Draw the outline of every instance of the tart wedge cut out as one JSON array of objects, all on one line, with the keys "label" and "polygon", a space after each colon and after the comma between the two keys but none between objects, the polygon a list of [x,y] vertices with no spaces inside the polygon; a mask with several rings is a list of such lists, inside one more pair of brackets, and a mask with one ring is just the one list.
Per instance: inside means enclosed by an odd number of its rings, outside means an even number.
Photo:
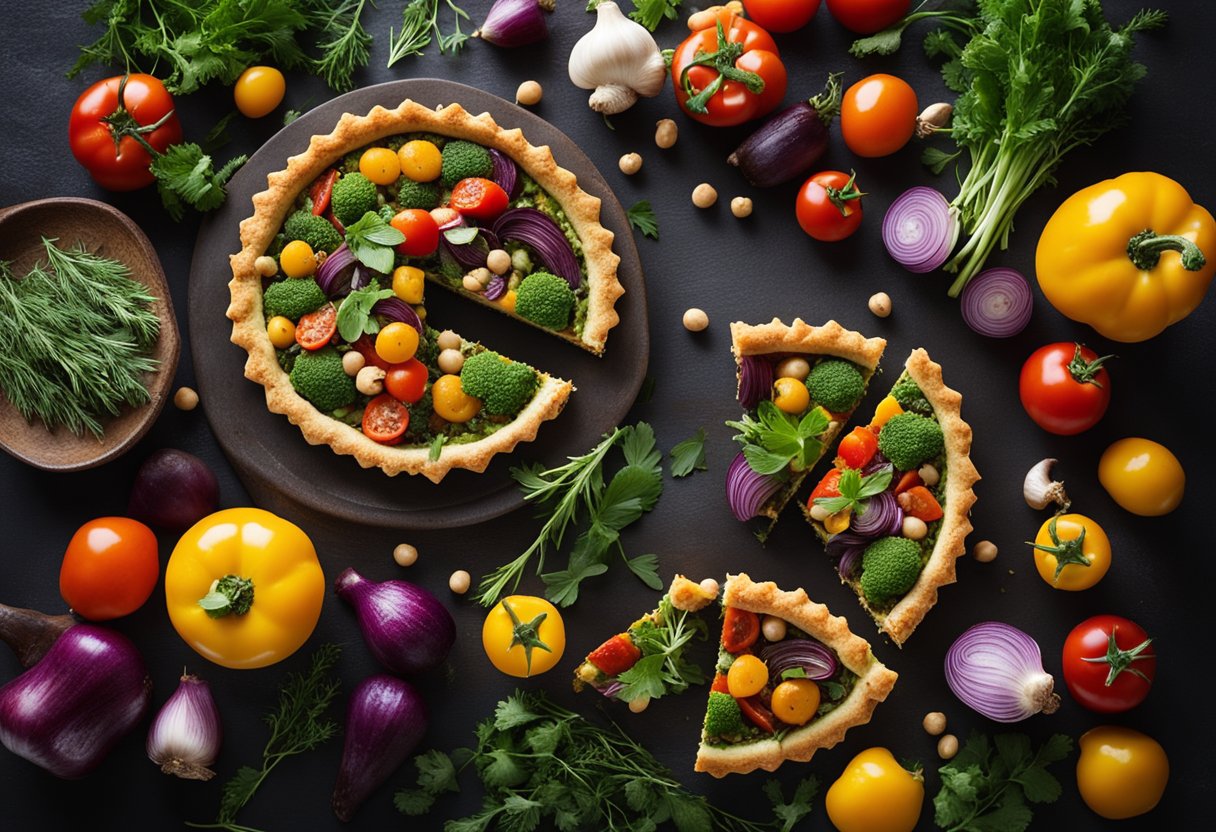
[{"label": "tart wedge cut out", "polygon": [[742,522],[757,517],[769,520],[756,535],[763,542],[782,511],[810,471],[833,442],[863,396],[887,345],[883,338],[868,338],[833,321],[814,327],[797,318],[788,326],[775,318],[768,325],[731,324],[732,348],[738,371],[737,399],[746,411],[740,420],[726,423],[737,431],[735,438],[743,447],[728,469],[726,491],[733,515]]},{"label": "tart wedge cut out", "polygon": [[689,685],[705,683],[706,677],[702,669],[682,658],[685,647],[694,637],[706,638],[706,624],[694,615],[718,598],[717,581],[699,584],[677,574],[656,608],[633,622],[626,630],[611,637],[588,655],[575,671],[573,686],[577,692],[589,687],[608,698],[630,703],[631,710],[642,711],[651,701],[664,695],[682,693]]},{"label": "tart wedge cut out", "polygon": [[722,591],[723,622],[720,655],[709,697],[695,769],[717,777],[761,769],[772,772],[786,760],[809,761],[818,749],[830,748],[843,740],[848,729],[868,722],[876,706],[887,698],[899,676],[875,658],[867,641],[851,632],[845,618],[833,616],[826,606],[811,601],[804,590],[782,591],[773,582],[755,583],[745,574],[729,575]]},{"label": "tart wedge cut out", "polygon": [[856,427],[839,442],[833,468],[819,481],[802,510],[825,543],[843,582],[850,586],[882,632],[901,646],[936,603],[940,588],[956,581],[956,559],[965,552],[965,539],[972,529],[968,515],[976,499],[973,487],[980,477],[970,458],[972,431],[961,415],[962,395],[944,384],[941,367],[921,348],[911,353],[901,374],[866,426]]}]

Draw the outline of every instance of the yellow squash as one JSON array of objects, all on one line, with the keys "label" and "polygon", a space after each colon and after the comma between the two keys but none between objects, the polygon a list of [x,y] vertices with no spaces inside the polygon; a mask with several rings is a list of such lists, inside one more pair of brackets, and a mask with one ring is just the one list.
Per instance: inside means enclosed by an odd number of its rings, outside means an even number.
[{"label": "yellow squash", "polygon": [[1067,317],[1088,324],[1104,336],[1123,343],[1147,340],[1191,313],[1202,300],[1216,271],[1216,222],[1208,211],[1194,203],[1185,189],[1174,180],[1153,172],[1133,172],[1084,188],[1065,200],[1048,222],[1040,238],[1036,254],[1036,270],[1040,287],[1051,304]]},{"label": "yellow squash", "polygon": [[213,662],[229,668],[246,669],[267,666],[288,657],[307,641],[318,621],[327,585],[312,542],[299,527],[269,512],[254,508],[237,508],[220,511],[202,519],[181,537],[169,560],[164,577],[168,614],[179,635],[198,653]]}]

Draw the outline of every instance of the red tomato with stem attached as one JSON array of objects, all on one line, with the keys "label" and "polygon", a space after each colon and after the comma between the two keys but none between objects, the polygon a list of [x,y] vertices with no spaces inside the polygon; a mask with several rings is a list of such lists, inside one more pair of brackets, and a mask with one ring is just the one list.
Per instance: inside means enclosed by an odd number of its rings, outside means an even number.
[{"label": "red tomato with stem attached", "polygon": [[902,19],[907,13],[911,5],[911,0],[826,0],[827,9],[839,23],[855,33],[867,35],[883,30]]},{"label": "red tomato with stem attached", "polygon": [[1066,638],[1063,650],[1063,674],[1071,696],[1086,708],[1099,713],[1116,713],[1126,711],[1142,702],[1150,691],[1156,668],[1156,657],[1147,634],[1140,626],[1128,619],[1112,615],[1100,615],[1089,618],[1075,627]]},{"label": "red tomato with stem attached", "polygon": [[851,86],[844,94],[841,105],[840,118],[841,132],[847,146],[856,155],[869,158],[887,156],[903,148],[914,134],[919,108],[917,97],[911,86],[896,76],[881,73],[866,77]]},{"label": "red tomato with stem attached", "polygon": [[392,445],[400,442],[409,424],[409,412],[403,405],[389,394],[380,394],[371,400],[365,408],[362,421],[362,431],[369,438],[381,444]]},{"label": "red tomato with stem attached", "polygon": [[820,0],[743,0],[743,5],[749,19],[770,32],[787,33],[795,31],[803,27],[814,17],[820,6]]},{"label": "red tomato with stem attached", "polygon": [[104,621],[131,614],[145,603],[156,586],[159,574],[158,547],[156,536],[149,527],[135,520],[123,517],[104,517],[90,521],[79,528],[72,538],[65,553],[60,574],[60,593],[74,612],[91,621]]},{"label": "red tomato with stem attached", "polygon": [[405,235],[406,240],[395,247],[398,252],[408,257],[427,257],[435,252],[439,244],[439,227],[429,211],[421,209],[405,209],[394,216],[390,224]]},{"label": "red tomato with stem attached", "polygon": [[100,186],[115,191],[136,190],[156,181],[149,169],[152,159],[144,142],[157,153],[182,140],[182,128],[174,110],[173,99],[159,80],[150,75],[133,74],[108,78],[93,84],[80,95],[72,109],[69,122],[69,143],[72,154]]},{"label": "red tomato with stem attached", "polygon": [[831,242],[842,240],[853,234],[861,223],[863,212],[860,198],[864,195],[856,186],[855,176],[838,171],[826,171],[815,174],[806,180],[799,192],[796,201],[796,214],[799,224],[808,235],[820,241]]},{"label": "red tomato with stem attached", "polygon": [[1091,428],[1101,420],[1109,405],[1111,394],[1109,374],[1102,364],[1114,356],[1099,356],[1092,350],[1077,343],[1059,342],[1040,347],[1026,360],[1020,373],[1019,390],[1022,404],[1030,418],[1043,429],[1056,435],[1075,435]]},{"label": "red tomato with stem attached", "polygon": [[[705,28],[694,31],[674,50],[671,64],[673,83],[678,104],[689,117],[712,126],[734,126],[771,113],[782,101],[787,87],[787,73],[773,38],[761,27],[724,8],[712,18],[707,19]],[[717,24],[722,24],[723,38],[719,40]],[[734,75],[733,79],[725,78],[724,71]]]},{"label": "red tomato with stem attached", "polygon": [[387,370],[384,385],[388,393],[396,399],[408,403],[414,403],[420,400],[423,396],[428,378],[428,371],[425,365],[413,358],[407,361],[393,365]]},{"label": "red tomato with stem attached", "polygon": [[509,196],[501,186],[489,179],[474,177],[461,180],[453,187],[449,204],[461,214],[483,222],[492,221],[505,211],[509,204]]}]

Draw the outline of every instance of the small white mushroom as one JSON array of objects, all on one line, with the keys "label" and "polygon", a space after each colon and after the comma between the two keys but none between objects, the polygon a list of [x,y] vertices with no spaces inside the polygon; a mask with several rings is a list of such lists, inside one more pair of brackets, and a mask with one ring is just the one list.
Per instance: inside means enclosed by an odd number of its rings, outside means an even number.
[{"label": "small white mushroom", "polygon": [[1052,467],[1059,461],[1051,457],[1042,460],[1030,469],[1024,480],[1023,491],[1024,499],[1030,507],[1041,510],[1054,503],[1065,509],[1071,504],[1064,489],[1063,481],[1054,481],[1051,476]]},{"label": "small white mushroom", "polygon": [[379,395],[383,390],[383,381],[386,375],[384,370],[373,365],[366,365],[358,371],[356,378],[356,387],[359,392],[365,395],[372,396]]},{"label": "small white mushroom", "polygon": [[976,544],[973,550],[973,556],[977,561],[985,563],[993,561],[998,556],[998,549],[996,545],[988,540],[982,540]]}]

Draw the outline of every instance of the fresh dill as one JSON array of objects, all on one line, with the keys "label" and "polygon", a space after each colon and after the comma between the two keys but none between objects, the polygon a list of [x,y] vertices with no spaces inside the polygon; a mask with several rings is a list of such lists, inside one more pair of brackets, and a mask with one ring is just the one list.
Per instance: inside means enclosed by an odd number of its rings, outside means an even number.
[{"label": "fresh dill", "polygon": [[391,67],[405,57],[422,55],[433,39],[437,40],[440,52],[456,53],[463,47],[470,36],[461,29],[460,20],[470,21],[468,14],[451,0],[442,0],[452,12],[452,31],[444,33],[439,24],[440,0],[412,0],[404,8],[402,26],[395,32],[391,28],[389,33],[390,47],[387,66]]}]

